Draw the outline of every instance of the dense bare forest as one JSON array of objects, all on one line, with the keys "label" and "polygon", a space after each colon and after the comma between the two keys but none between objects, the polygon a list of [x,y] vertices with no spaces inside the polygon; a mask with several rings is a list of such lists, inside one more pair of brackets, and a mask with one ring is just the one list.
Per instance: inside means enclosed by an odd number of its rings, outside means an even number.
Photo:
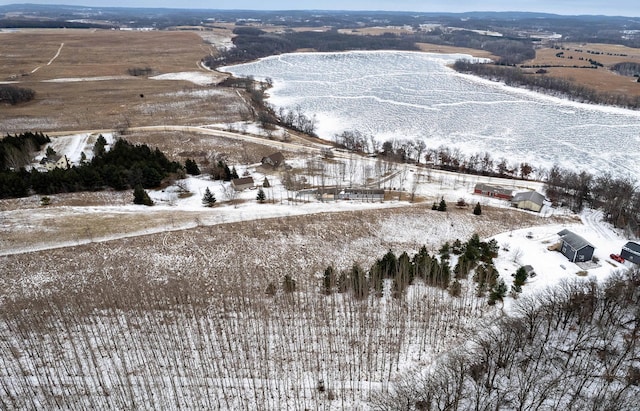
[{"label": "dense bare forest", "polygon": [[592,282],[568,282],[533,298],[525,298],[518,302],[515,316],[502,318],[479,334],[469,336],[467,344],[449,352],[432,369],[421,372],[409,372],[391,392],[380,395],[373,401],[375,410],[443,410],[447,409],[484,410],[498,409],[637,410],[640,391],[640,374],[638,334],[640,330],[638,299],[640,295],[640,271],[636,269],[613,276],[603,284]]}]

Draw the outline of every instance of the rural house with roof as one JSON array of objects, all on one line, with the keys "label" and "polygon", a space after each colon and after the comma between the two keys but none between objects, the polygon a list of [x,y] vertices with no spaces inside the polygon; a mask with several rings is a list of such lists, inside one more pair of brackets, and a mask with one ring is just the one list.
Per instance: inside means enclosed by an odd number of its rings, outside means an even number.
[{"label": "rural house with roof", "polygon": [[251,177],[242,177],[244,178],[240,178],[231,180],[231,184],[232,188],[236,191],[242,191],[246,189],[253,188],[255,184],[253,178]]},{"label": "rural house with roof", "polygon": [[630,261],[636,264],[640,264],[640,243],[633,241],[629,241],[624,245],[620,254],[621,257],[628,261]]},{"label": "rural house with roof", "polygon": [[476,194],[488,197],[501,199],[506,200],[511,200],[513,196],[513,190],[508,188],[503,187],[489,184],[481,183],[477,183],[474,188],[474,194]]},{"label": "rural house with roof", "polygon": [[558,233],[561,239],[561,243],[560,252],[571,262],[583,262],[590,261],[596,248],[583,238],[580,236],[566,229],[564,229]]},{"label": "rural house with roof", "polygon": [[55,154],[57,155],[53,155],[43,158],[40,162],[40,164],[45,167],[48,172],[57,168],[62,169],[67,169],[71,168],[71,162],[66,155],[59,155]]},{"label": "rural house with roof", "polygon": [[266,157],[263,157],[261,161],[262,165],[268,165],[274,168],[274,169],[278,168],[283,165],[284,165],[285,159],[284,155],[280,152],[276,152]]},{"label": "rural house with roof", "polygon": [[540,212],[543,206],[545,198],[543,195],[535,191],[528,191],[526,192],[516,193],[511,200],[512,206],[520,209],[537,212]]}]

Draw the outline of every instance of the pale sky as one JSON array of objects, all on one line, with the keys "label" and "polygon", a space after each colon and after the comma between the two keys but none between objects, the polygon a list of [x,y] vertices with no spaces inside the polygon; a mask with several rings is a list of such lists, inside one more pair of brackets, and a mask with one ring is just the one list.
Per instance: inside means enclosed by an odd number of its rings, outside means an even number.
[{"label": "pale sky", "polygon": [[[496,11],[522,11],[541,12],[570,15],[587,14],[593,15],[640,16],[640,6],[637,0],[611,0],[607,1],[579,0],[539,0],[533,1],[495,0],[476,1],[470,0],[356,0],[325,0],[321,1],[287,0],[131,0],[124,1],[107,0],[31,0],[26,3],[79,5],[90,6],[135,7],[190,8],[213,9],[277,10],[303,10],[307,9],[328,10],[371,10],[439,12]],[[13,0],[0,0],[0,5],[26,2]]]}]

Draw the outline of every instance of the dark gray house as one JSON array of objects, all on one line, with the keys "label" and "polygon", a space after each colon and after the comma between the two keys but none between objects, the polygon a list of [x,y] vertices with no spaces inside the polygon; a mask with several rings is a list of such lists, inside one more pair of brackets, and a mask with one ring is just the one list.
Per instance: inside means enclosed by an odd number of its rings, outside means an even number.
[{"label": "dark gray house", "polygon": [[576,234],[566,229],[564,229],[558,233],[561,239],[561,245],[560,252],[572,262],[583,262],[590,261],[596,248],[583,238]]},{"label": "dark gray house", "polygon": [[629,241],[624,245],[620,254],[621,257],[628,261],[630,261],[636,264],[640,264],[640,244],[633,241]]},{"label": "dark gray house", "polygon": [[263,157],[260,162],[264,165],[269,165],[275,169],[280,167],[280,166],[284,165],[285,161],[285,157],[284,156],[281,152],[277,152],[270,155],[271,156]]}]

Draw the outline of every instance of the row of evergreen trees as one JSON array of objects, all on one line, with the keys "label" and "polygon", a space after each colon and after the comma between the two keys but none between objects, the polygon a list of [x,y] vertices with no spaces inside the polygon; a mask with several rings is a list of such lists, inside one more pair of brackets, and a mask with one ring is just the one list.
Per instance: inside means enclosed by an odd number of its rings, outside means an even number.
[{"label": "row of evergreen trees", "polygon": [[[499,279],[499,274],[493,263],[493,259],[498,255],[499,246],[495,240],[481,241],[478,235],[474,234],[466,243],[457,240],[451,245],[448,241],[439,249],[439,256],[431,256],[424,245],[412,258],[406,251],[397,256],[390,250],[367,270],[356,262],[350,269],[338,272],[331,264],[324,271],[323,276],[322,289],[325,294],[350,292],[358,299],[366,298],[372,293],[379,297],[383,294],[384,280],[391,279],[393,297],[400,298],[415,279],[420,279],[427,285],[447,289],[452,296],[460,296],[462,286],[459,280],[468,278],[470,273],[474,272],[474,279],[478,296],[484,296],[489,293],[489,303],[492,304],[506,296],[507,288],[503,281]],[[457,256],[457,262],[452,271],[450,264],[452,254]]]},{"label": "row of evergreen trees", "polygon": [[138,186],[145,188],[152,188],[160,186],[162,180],[170,174],[182,169],[182,165],[176,162],[169,161],[163,153],[157,149],[153,150],[146,145],[134,145],[122,139],[117,140],[108,151],[105,149],[106,141],[101,135],[94,146],[94,158],[90,161],[84,161],[80,164],[67,169],[57,168],[47,172],[40,172],[36,170],[28,171],[21,167],[18,171],[6,169],[0,172],[0,198],[20,197],[28,195],[32,191],[38,194],[46,195],[66,192],[89,191],[94,191],[110,188],[117,190],[129,189]]}]

